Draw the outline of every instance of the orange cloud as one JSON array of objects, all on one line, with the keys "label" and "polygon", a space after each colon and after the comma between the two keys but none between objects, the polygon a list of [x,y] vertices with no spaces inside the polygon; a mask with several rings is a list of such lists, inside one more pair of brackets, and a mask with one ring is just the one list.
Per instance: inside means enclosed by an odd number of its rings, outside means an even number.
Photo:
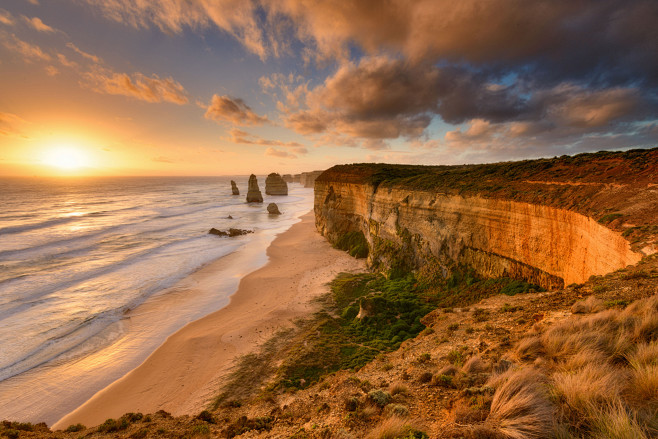
[{"label": "orange cloud", "polygon": [[278,150],[274,148],[270,147],[269,146],[265,152],[265,156],[266,155],[282,158],[286,158],[295,159],[298,157],[294,154],[292,154],[286,151]]},{"label": "orange cloud", "polygon": [[233,129],[229,132],[230,136],[229,140],[235,143],[260,145],[267,146],[277,146],[290,148],[301,154],[304,154],[308,152],[303,145],[297,142],[286,142],[275,140],[265,139],[259,136],[237,129]]},{"label": "orange cloud", "polygon": [[29,123],[17,115],[10,113],[0,112],[0,135],[8,137],[13,137],[28,138],[24,131],[24,127]]},{"label": "orange cloud", "polygon": [[242,99],[236,98],[232,98],[228,96],[221,96],[214,94],[210,104],[206,109],[205,118],[219,122],[229,122],[238,125],[260,125],[269,121],[266,117],[257,115]]},{"label": "orange cloud", "polygon": [[102,60],[98,57],[95,55],[86,52],[80,49],[74,44],[70,42],[66,44],[66,45],[75,52],[85,58],[91,61],[96,64],[101,64]]},{"label": "orange cloud", "polygon": [[11,39],[7,38],[4,42],[4,46],[8,49],[21,54],[26,62],[31,62],[35,60],[46,61],[51,61],[51,56],[44,52],[39,46],[28,43],[19,39],[13,34]]},{"label": "orange cloud", "polygon": [[187,94],[183,86],[172,78],[160,78],[154,73],[150,78],[139,72],[131,75],[124,73],[118,73],[109,71],[105,69],[97,69],[85,74],[86,79],[93,85],[95,91],[103,93],[128,96],[141,100],[154,103],[161,102],[169,102],[181,105],[188,103],[188,99]]},{"label": "orange cloud", "polygon": [[36,17],[29,18],[23,15],[23,19],[34,29],[40,32],[45,32],[49,33],[56,32],[56,30],[50,26],[46,25],[40,18]]},{"label": "orange cloud", "polygon": [[16,23],[15,22],[11,14],[7,11],[3,9],[0,9],[0,23],[8,26],[12,26]]}]

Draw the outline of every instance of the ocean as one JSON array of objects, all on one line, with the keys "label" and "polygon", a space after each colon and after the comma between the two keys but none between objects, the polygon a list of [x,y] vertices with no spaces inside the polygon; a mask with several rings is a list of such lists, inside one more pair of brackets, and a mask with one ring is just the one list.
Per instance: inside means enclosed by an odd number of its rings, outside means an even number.
[{"label": "ocean", "polygon": [[[265,196],[264,175],[258,179],[265,200],[263,204],[246,204],[247,177],[168,177],[56,179],[18,178],[0,180],[0,369],[0,419],[55,422],[104,387],[138,365],[168,336],[186,324],[225,306],[243,276],[266,263],[266,248],[276,235],[286,230],[313,207],[313,191],[295,184],[289,185],[289,196]],[[221,266],[221,286],[212,291],[184,283],[186,277],[208,263],[222,259],[228,262]],[[230,238],[219,237],[206,233],[213,227],[224,230],[232,227],[253,230],[253,234]],[[269,202],[276,202],[283,215],[270,216],[265,208]],[[231,196],[230,179],[237,181],[242,195]],[[158,308],[160,312],[139,311]],[[152,303],[164,303],[160,309]]]}]

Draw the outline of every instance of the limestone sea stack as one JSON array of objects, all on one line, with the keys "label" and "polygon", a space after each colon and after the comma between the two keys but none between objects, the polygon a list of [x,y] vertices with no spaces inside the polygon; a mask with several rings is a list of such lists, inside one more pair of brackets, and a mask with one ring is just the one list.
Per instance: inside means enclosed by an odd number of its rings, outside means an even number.
[{"label": "limestone sea stack", "polygon": [[265,191],[267,195],[288,195],[288,188],[287,184],[279,173],[270,173],[266,179],[266,186]]},{"label": "limestone sea stack", "polygon": [[281,213],[278,208],[278,206],[274,203],[270,203],[267,207],[268,213],[273,215],[277,215],[281,214]]},{"label": "limestone sea stack", "polygon": [[254,202],[263,203],[263,198],[261,192],[258,186],[257,177],[253,174],[251,174],[249,179],[248,186],[248,190],[246,198],[246,202]]},{"label": "limestone sea stack", "polygon": [[231,183],[232,195],[239,195],[239,190],[237,186],[235,181],[233,180],[231,180]]}]

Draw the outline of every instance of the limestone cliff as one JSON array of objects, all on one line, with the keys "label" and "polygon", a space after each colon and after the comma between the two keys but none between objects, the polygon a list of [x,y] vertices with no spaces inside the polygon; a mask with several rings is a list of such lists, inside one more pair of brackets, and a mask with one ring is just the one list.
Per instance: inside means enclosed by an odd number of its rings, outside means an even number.
[{"label": "limestone cliff", "polygon": [[270,173],[266,179],[265,187],[265,191],[267,195],[288,195],[288,188],[287,184],[278,173]]},{"label": "limestone cliff", "polygon": [[231,180],[231,183],[232,195],[239,195],[239,190],[235,181],[233,180]]},{"label": "limestone cliff", "polygon": [[263,203],[263,198],[261,192],[259,188],[257,179],[255,175],[251,173],[248,183],[248,190],[246,198],[246,202],[254,202]]},{"label": "limestone cliff", "polygon": [[658,229],[658,149],[617,153],[601,153],[521,162],[462,166],[347,165],[334,167],[324,172],[315,182],[315,212],[317,229],[333,244],[348,232],[363,231],[370,251],[367,262],[375,268],[389,268],[393,264],[404,264],[411,269],[434,262],[447,271],[454,262],[468,264],[484,277],[506,276],[524,279],[548,288],[586,281],[592,275],[601,275],[638,262],[644,254],[655,253]]}]

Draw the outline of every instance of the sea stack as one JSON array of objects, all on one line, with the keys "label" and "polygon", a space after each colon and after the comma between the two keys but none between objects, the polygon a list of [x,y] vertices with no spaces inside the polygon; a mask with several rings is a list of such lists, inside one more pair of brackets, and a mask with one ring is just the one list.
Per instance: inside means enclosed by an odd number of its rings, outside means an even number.
[{"label": "sea stack", "polygon": [[279,173],[272,173],[267,176],[266,181],[266,186],[265,191],[267,195],[288,195],[288,189],[287,184]]},{"label": "sea stack", "polygon": [[231,183],[232,195],[239,195],[239,190],[237,186],[235,181],[233,180],[231,180]]},{"label": "sea stack", "polygon": [[273,215],[277,215],[281,214],[281,213],[278,208],[278,206],[274,203],[270,203],[267,207],[268,213]]},{"label": "sea stack", "polygon": [[249,179],[248,186],[248,190],[246,198],[246,202],[254,202],[263,203],[263,198],[261,192],[258,186],[257,177],[253,174],[251,174]]}]

